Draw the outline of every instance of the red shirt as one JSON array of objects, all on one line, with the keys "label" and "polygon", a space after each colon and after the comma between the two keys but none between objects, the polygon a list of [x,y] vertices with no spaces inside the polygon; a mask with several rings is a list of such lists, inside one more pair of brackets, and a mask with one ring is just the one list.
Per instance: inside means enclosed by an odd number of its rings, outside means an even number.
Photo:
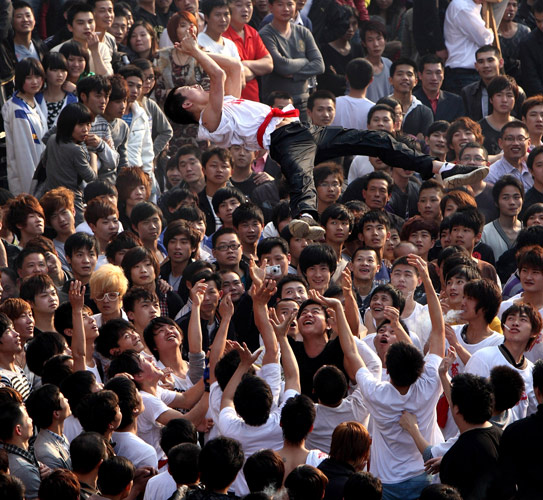
[{"label": "red shirt", "polygon": [[[224,37],[228,38],[234,42],[240,55],[241,60],[258,60],[270,54],[257,31],[249,25],[244,25],[244,39],[240,37],[231,25],[223,34]],[[247,83],[241,94],[241,98],[259,102],[259,89],[257,80],[253,79]]]}]

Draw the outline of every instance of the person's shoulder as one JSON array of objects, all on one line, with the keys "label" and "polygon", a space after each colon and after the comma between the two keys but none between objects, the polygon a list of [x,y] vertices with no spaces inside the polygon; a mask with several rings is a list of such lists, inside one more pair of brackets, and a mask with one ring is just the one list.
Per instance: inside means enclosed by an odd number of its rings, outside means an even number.
[{"label": "person's shoulder", "polygon": [[456,101],[460,103],[462,102],[462,100],[461,96],[451,92],[442,90],[440,98],[445,101]]}]

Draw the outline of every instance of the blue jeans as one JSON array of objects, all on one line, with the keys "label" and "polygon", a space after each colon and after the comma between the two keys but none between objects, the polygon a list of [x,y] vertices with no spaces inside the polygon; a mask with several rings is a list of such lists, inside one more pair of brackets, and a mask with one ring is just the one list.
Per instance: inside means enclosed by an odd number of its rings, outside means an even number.
[{"label": "blue jeans", "polygon": [[420,494],[425,487],[431,484],[431,476],[425,473],[422,474],[399,483],[389,484],[383,484],[383,500],[416,500],[419,498]]}]

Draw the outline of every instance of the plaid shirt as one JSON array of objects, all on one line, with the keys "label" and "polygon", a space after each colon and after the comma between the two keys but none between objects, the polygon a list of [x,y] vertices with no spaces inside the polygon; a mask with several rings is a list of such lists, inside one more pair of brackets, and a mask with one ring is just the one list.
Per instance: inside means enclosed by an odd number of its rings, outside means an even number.
[{"label": "plaid shirt", "polygon": [[1,445],[6,451],[8,453],[19,455],[34,465],[39,468],[39,464],[34,454],[34,451],[31,445],[27,451],[15,445],[10,444],[6,443],[1,443]]}]

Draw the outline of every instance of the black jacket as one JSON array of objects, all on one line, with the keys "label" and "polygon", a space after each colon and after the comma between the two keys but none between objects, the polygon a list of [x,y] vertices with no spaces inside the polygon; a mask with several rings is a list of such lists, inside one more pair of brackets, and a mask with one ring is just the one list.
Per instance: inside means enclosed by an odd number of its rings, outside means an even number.
[{"label": "black jacket", "polygon": [[329,481],[325,491],[324,500],[343,500],[343,492],[345,484],[351,475],[355,474],[355,469],[350,465],[346,463],[340,462],[331,458],[329,458],[322,461],[318,467],[327,477]]},{"label": "black jacket", "polygon": [[402,128],[403,132],[415,136],[420,133],[426,135],[428,128],[434,122],[434,117],[431,108],[423,104],[417,106],[408,113],[404,120]]},{"label": "black jacket", "polygon": [[522,83],[528,96],[543,93],[543,33],[536,27],[521,44],[519,49],[522,75]]},{"label": "black jacket", "polygon": [[[15,49],[13,39],[12,37],[8,37],[0,43],[0,83],[4,83],[14,78],[15,74],[15,66],[18,62],[15,53]],[[32,37],[32,42],[39,56],[40,61],[43,62],[44,56],[48,51],[44,43],[40,39]]]},{"label": "black jacket", "polygon": [[[437,109],[434,115],[434,121],[441,120],[445,120],[451,123],[457,118],[465,115],[463,102],[461,97],[450,92],[440,91],[440,95],[438,100]],[[421,87],[413,91],[413,95],[419,99],[422,103],[433,111],[430,101]]]}]

